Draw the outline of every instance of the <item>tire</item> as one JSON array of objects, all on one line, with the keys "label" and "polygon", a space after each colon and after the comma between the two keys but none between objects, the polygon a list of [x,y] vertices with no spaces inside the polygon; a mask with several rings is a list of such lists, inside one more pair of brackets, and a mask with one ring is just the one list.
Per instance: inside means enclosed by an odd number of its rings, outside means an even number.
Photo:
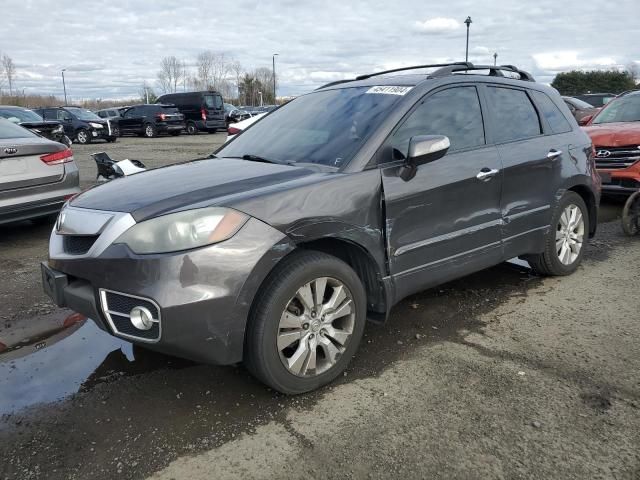
[{"label": "tire", "polygon": [[198,129],[195,123],[191,122],[188,122],[186,128],[186,133],[190,135],[194,135],[198,133]]},{"label": "tire", "polygon": [[639,220],[640,222],[640,191],[639,191],[632,194],[627,200],[624,206],[622,214],[622,227],[625,234],[631,236],[637,235],[640,230]]},{"label": "tire", "polygon": [[117,141],[117,137],[107,137],[107,139],[106,139],[108,143],[115,143]]},{"label": "tire", "polygon": [[[343,372],[357,349],[363,332],[366,319],[366,292],[359,278],[350,266],[335,257],[321,252],[303,251],[290,255],[270,274],[254,301],[247,328],[245,344],[245,363],[249,371],[257,378],[277,391],[287,394],[300,394],[320,387],[330,382]],[[322,306],[319,311],[304,307],[298,293],[308,287],[309,299],[314,304],[314,293],[321,285],[325,293],[321,302]],[[332,312],[339,315],[331,320]],[[286,319],[285,325],[281,324],[281,319]],[[332,305],[334,298],[338,303]],[[321,313],[325,309],[327,316]]]},{"label": "tire", "polygon": [[148,123],[144,125],[143,136],[147,138],[153,138],[157,136],[157,131],[154,125],[150,123]]},{"label": "tire", "polygon": [[210,134],[215,134],[218,130],[219,129],[210,129],[206,131]]},{"label": "tire", "polygon": [[[581,196],[574,192],[569,191],[561,198],[556,207],[553,214],[549,232],[545,240],[545,249],[543,253],[531,255],[524,257],[536,273],[549,276],[560,276],[572,274],[577,269],[581,262],[588,242],[589,228],[589,214],[585,203]],[[577,221],[574,225],[569,211],[573,212],[574,206],[581,214],[581,222]],[[569,215],[570,218],[563,220],[563,215]],[[568,228],[564,229],[563,224],[568,222]],[[576,239],[580,239],[579,248],[576,244]],[[568,252],[562,249],[568,247]]]},{"label": "tire", "polygon": [[91,143],[91,137],[87,129],[80,129],[76,132],[76,136],[75,140],[77,143],[82,145]]},{"label": "tire", "polygon": [[60,143],[62,143],[68,147],[71,147],[72,145],[72,141],[68,136],[64,135],[61,139]]}]

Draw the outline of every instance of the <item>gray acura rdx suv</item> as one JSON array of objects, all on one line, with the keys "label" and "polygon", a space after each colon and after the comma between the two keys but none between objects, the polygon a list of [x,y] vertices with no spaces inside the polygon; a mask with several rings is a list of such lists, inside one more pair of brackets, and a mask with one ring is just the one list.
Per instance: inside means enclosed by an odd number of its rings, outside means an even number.
[{"label": "gray acura rdx suv", "polygon": [[352,81],[337,82],[295,99],[251,126],[208,158],[154,170],[110,182],[76,196],[62,211],[50,240],[50,259],[42,267],[44,288],[56,302],[89,316],[108,333],[168,353],[210,363],[229,364],[244,361],[253,374],[278,391],[294,394],[308,391],[331,381],[344,370],[357,349],[367,319],[384,322],[394,304],[413,293],[519,256],[525,258],[541,274],[566,275],[577,270],[589,237],[595,233],[600,184],[589,138],[582,132],[557,92],[534,82],[530,75],[515,68],[449,63],[428,74],[364,75]]}]

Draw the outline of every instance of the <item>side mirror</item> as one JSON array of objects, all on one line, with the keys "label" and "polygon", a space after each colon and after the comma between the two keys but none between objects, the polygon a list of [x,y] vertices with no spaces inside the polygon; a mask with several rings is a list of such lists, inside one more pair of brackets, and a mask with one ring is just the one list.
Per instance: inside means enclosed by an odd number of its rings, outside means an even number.
[{"label": "side mirror", "polygon": [[418,166],[440,159],[445,155],[450,147],[450,141],[447,136],[439,135],[423,135],[411,137],[409,144],[408,155],[403,166],[400,170],[400,176],[403,180],[408,181],[414,177]]},{"label": "side mirror", "polygon": [[583,126],[589,123],[593,117],[593,115],[586,115],[586,116],[581,118],[578,123],[579,123],[580,126]]}]

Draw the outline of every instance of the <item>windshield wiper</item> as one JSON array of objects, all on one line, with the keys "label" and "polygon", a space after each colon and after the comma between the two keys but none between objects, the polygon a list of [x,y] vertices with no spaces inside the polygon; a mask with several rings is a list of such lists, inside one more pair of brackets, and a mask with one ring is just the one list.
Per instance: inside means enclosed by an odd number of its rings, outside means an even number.
[{"label": "windshield wiper", "polygon": [[276,164],[282,164],[291,165],[294,163],[288,162],[283,162],[265,158],[258,155],[250,154],[245,154],[240,157],[244,160]]}]

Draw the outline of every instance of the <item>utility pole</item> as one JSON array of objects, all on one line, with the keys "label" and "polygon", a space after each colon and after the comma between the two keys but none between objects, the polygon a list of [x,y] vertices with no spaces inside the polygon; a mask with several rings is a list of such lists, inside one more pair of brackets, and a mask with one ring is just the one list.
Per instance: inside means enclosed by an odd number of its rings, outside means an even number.
[{"label": "utility pole", "polygon": [[272,65],[273,69],[272,73],[273,77],[273,90],[274,104],[276,104],[276,81],[275,62],[275,56],[279,55],[276,53],[272,55]]},{"label": "utility pole", "polygon": [[468,16],[466,20],[463,22],[465,23],[467,28],[466,37],[466,45],[465,62],[468,62],[469,41],[469,28],[472,21],[470,16]]},{"label": "utility pole", "polygon": [[65,73],[66,69],[62,69],[61,72],[62,76],[63,88],[64,92],[65,106],[67,105],[67,97],[65,80],[64,71]]},{"label": "utility pole", "polygon": [[497,52],[493,54],[494,60],[494,66],[498,65],[497,64],[497,59],[498,55]]}]

